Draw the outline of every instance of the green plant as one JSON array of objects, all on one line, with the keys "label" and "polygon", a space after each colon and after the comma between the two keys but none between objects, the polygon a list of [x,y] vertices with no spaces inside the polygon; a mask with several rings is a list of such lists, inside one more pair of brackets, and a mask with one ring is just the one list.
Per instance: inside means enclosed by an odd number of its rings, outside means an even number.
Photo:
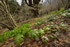
[{"label": "green plant", "polygon": [[48,22],[42,19],[37,19],[39,20],[35,23],[33,24],[36,25],[40,25],[45,23]]},{"label": "green plant", "polygon": [[0,35],[0,42],[4,42],[3,35]]},{"label": "green plant", "polygon": [[61,26],[60,27],[60,29],[64,30],[68,30],[68,28],[66,24],[61,23],[57,25]]},{"label": "green plant", "polygon": [[[31,29],[28,27],[31,25],[27,24],[25,24],[16,28],[13,28],[15,29],[7,32],[4,32],[4,33],[0,35],[0,42],[2,42],[12,37],[14,37],[16,45],[17,43],[18,45],[21,41],[22,39],[22,35],[23,37],[27,34],[25,33],[29,34],[28,33]],[[18,40],[17,41],[17,39],[18,39]]]},{"label": "green plant", "polygon": [[43,29],[40,29],[39,32],[39,36],[46,34],[45,33]]},{"label": "green plant", "polygon": [[68,9],[68,13],[70,13],[70,9]]},{"label": "green plant", "polygon": [[56,39],[58,37],[55,35],[48,35],[48,38]]},{"label": "green plant", "polygon": [[34,39],[39,37],[39,32],[38,31],[40,30],[37,29],[35,29],[29,32],[29,37],[32,37]]},{"label": "green plant", "polygon": [[39,37],[45,34],[44,30],[40,29],[41,30],[35,29],[29,32],[29,37],[32,37],[34,39]]},{"label": "green plant", "polygon": [[22,34],[18,34],[14,37],[14,41],[16,45],[19,45],[24,39],[23,40],[24,36]]},{"label": "green plant", "polygon": [[48,19],[48,21],[52,21],[53,20],[57,18],[53,16],[52,17],[51,15]]},{"label": "green plant", "polygon": [[55,35],[51,38],[56,39],[57,39],[57,36]]},{"label": "green plant", "polygon": [[52,25],[47,25],[44,27],[44,31],[46,31],[52,33],[58,32],[58,30],[55,25],[51,24]]},{"label": "green plant", "polygon": [[57,10],[53,11],[52,11],[47,14],[56,14]]},{"label": "green plant", "polygon": [[34,25],[40,25],[41,23],[42,22],[38,22],[34,23]]},{"label": "green plant", "polygon": [[51,28],[47,27],[44,28],[45,31],[49,31]]},{"label": "green plant", "polygon": [[57,28],[53,25],[46,25],[44,28],[45,31],[48,31],[52,29],[53,28]]},{"label": "green plant", "polygon": [[66,27],[68,25],[61,23],[60,22],[59,26],[64,27]]},{"label": "green plant", "polygon": [[48,14],[55,14],[55,15],[65,10],[64,8],[60,8],[60,10],[57,10],[49,12]]},{"label": "green plant", "polygon": [[12,37],[14,38],[14,42],[17,46],[18,45],[23,41],[25,36],[30,37],[34,39],[38,38],[46,33],[44,31],[43,29],[38,30],[40,29],[33,29],[33,31],[30,27],[30,24],[25,24],[23,25],[18,27],[13,29],[13,30],[5,32],[4,33],[0,35],[0,42],[3,42],[8,39]]},{"label": "green plant", "polygon": [[58,30],[57,29],[54,29],[50,32],[56,33],[54,32],[58,32]]}]

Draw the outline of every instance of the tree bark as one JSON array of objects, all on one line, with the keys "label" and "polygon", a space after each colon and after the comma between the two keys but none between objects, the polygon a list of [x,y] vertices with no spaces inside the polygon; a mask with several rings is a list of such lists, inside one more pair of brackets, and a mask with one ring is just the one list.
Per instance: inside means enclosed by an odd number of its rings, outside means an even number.
[{"label": "tree bark", "polygon": [[33,0],[33,3],[32,0],[29,0],[27,4],[27,0],[25,0],[25,2],[29,7],[33,7],[35,9],[30,10],[34,13],[34,17],[38,17],[39,14],[38,9],[38,5],[40,1],[41,0]]}]

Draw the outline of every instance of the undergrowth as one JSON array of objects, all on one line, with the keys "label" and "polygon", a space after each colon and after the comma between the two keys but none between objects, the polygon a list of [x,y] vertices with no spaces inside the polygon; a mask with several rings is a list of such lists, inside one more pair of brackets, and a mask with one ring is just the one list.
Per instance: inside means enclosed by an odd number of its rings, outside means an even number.
[{"label": "undergrowth", "polygon": [[59,9],[61,10],[52,11],[47,14],[55,14],[55,15],[65,10],[64,8]]},{"label": "undergrowth", "polygon": [[[13,37],[14,39],[14,43],[17,45],[19,45],[22,41],[23,43],[24,37],[29,37],[33,39],[39,38],[40,37],[44,35],[46,31],[47,32],[49,32],[53,33],[61,31],[59,30],[58,29],[55,25],[56,24],[52,23],[48,25],[48,24],[42,29],[31,29],[30,26],[32,23],[30,24],[29,22],[28,24],[24,24],[21,26],[17,27],[10,31],[4,32],[4,33],[0,35],[0,42],[4,42],[10,38]],[[35,27],[36,25],[40,25],[46,23],[48,22],[46,21],[51,21],[57,18],[53,17],[49,17],[49,19],[48,20],[44,20],[40,19],[35,23],[34,22]],[[57,26],[63,27],[61,28],[66,29],[67,30],[66,26],[64,25],[66,24],[60,24]],[[53,36],[49,35],[47,36],[55,39],[58,37],[55,35]],[[61,9],[58,13],[64,10],[65,9]],[[66,28],[64,28],[64,27],[65,27]]]},{"label": "undergrowth", "polygon": [[14,38],[14,41],[16,45],[20,44],[24,39],[25,35],[26,36],[30,37],[34,39],[39,37],[45,34],[44,30],[40,29],[41,30],[35,29],[32,30],[30,27],[30,24],[25,24],[21,26],[16,28],[13,30],[5,32],[4,33],[0,35],[0,42],[3,42],[12,37]]}]

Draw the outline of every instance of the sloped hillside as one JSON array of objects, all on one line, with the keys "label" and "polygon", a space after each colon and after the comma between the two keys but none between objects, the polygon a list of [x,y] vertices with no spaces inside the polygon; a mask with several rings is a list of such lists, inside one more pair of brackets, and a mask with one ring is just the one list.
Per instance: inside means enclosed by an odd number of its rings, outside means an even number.
[{"label": "sloped hillside", "polygon": [[13,29],[13,30],[5,32],[0,35],[0,47],[70,47],[70,9],[66,10],[61,12],[61,10],[59,11],[53,11],[48,14],[50,15],[45,15],[42,17],[33,19],[29,21],[28,22],[28,23],[22,25]]}]

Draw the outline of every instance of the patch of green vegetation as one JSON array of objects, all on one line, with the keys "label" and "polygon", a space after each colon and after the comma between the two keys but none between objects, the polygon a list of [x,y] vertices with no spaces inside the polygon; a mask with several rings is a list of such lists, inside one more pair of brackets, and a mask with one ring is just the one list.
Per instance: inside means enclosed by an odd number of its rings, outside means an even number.
[{"label": "patch of green vegetation", "polygon": [[51,21],[57,18],[54,16],[50,16],[49,18],[48,16],[48,21]]},{"label": "patch of green vegetation", "polygon": [[49,12],[48,14],[55,14],[55,15],[65,10],[64,8],[59,9],[61,10],[57,10]]},{"label": "patch of green vegetation", "polygon": [[[6,32],[4,32],[4,33],[0,35],[0,42],[3,42],[8,39],[12,37],[16,38],[14,39],[18,38],[18,42],[17,40],[14,40],[18,43],[15,44],[19,43],[18,44],[22,41],[20,41],[22,36],[25,36],[26,33],[30,31],[28,30],[32,30],[29,28],[29,24],[25,24],[21,26],[16,28],[13,30]],[[20,34],[19,36],[17,35]]]},{"label": "patch of green vegetation", "polygon": [[[38,38],[44,35],[46,31],[49,32],[50,31],[52,33],[58,32],[58,30],[54,24],[55,23],[50,23],[50,24],[45,26],[44,29],[31,29],[30,26],[32,23],[27,23],[29,24],[24,24],[18,27],[13,29],[13,30],[5,32],[4,33],[0,35],[0,42],[4,42],[8,39],[12,37],[14,38],[14,42],[17,46],[18,45],[24,40],[24,36],[25,38],[26,36],[31,38],[34,39]],[[38,20],[35,24],[34,22],[34,25],[39,25],[43,24],[47,22],[47,20],[39,19]],[[67,30],[67,26],[66,25],[61,23],[62,24],[59,24],[60,27],[66,30]],[[52,21],[53,20],[57,18],[54,16],[50,16],[48,20],[48,21]],[[47,36],[55,39],[58,37],[55,35],[49,35]],[[47,43],[48,41],[47,40],[43,40],[43,42]],[[61,10],[56,13],[58,13],[64,10],[65,9],[61,9]],[[56,14],[55,11],[54,14]],[[45,39],[47,38],[42,38]]]},{"label": "patch of green vegetation", "polygon": [[29,37],[33,38],[34,39],[39,38],[37,37],[41,37],[40,36],[45,34],[44,30],[40,29],[41,30],[35,29],[29,32]]},{"label": "patch of green vegetation", "polygon": [[52,11],[47,14],[56,14],[57,10],[56,11]]},{"label": "patch of green vegetation", "polygon": [[14,41],[16,45],[19,45],[23,40],[24,36],[22,34],[18,34],[14,37]]},{"label": "patch of green vegetation", "polygon": [[55,25],[47,25],[43,28],[45,29],[43,30],[48,32],[49,31],[53,33],[58,32],[58,31]]},{"label": "patch of green vegetation", "polygon": [[59,26],[64,27],[66,27],[68,25],[61,23],[60,22]]},{"label": "patch of green vegetation", "polygon": [[62,16],[64,18],[70,18],[70,9],[66,9],[68,10],[63,11],[63,14],[62,12],[60,16]]},{"label": "patch of green vegetation", "polygon": [[68,9],[68,13],[70,13],[70,9]]},{"label": "patch of green vegetation", "polygon": [[56,39],[59,38],[55,35],[48,35],[48,38]]},{"label": "patch of green vegetation", "polygon": [[61,15],[65,18],[70,18],[70,13],[64,13]]},{"label": "patch of green vegetation", "polygon": [[40,25],[45,23],[48,22],[42,19],[37,19],[39,20],[35,23],[33,24],[36,25]]},{"label": "patch of green vegetation", "polygon": [[61,23],[59,24],[58,24],[62,30],[68,30],[68,28],[66,24]]},{"label": "patch of green vegetation", "polygon": [[12,37],[14,38],[14,42],[17,46],[18,45],[23,41],[25,36],[30,37],[34,39],[35,39],[45,34],[44,30],[40,29],[41,30],[35,29],[32,30],[30,27],[30,24],[25,24],[23,25],[18,27],[11,31],[6,32],[0,35],[0,42],[3,42],[8,39]]}]

